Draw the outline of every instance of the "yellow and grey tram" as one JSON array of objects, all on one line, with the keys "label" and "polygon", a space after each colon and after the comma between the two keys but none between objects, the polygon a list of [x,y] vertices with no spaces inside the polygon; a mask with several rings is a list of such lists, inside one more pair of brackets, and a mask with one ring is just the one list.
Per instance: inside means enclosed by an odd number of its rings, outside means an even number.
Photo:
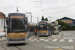
[{"label": "yellow and grey tram", "polygon": [[37,36],[46,35],[46,36],[50,36],[51,34],[51,24],[46,21],[40,21],[37,26]]},{"label": "yellow and grey tram", "polygon": [[7,42],[8,44],[15,43],[27,43],[27,19],[25,15],[26,14],[20,13],[12,13],[8,14],[8,17],[6,21],[7,25],[7,34],[6,39],[7,37]]}]

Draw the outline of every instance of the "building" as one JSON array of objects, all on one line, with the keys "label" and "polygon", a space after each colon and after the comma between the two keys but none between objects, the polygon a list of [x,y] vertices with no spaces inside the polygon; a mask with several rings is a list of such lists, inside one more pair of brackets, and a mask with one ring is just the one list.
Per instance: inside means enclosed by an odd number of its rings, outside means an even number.
[{"label": "building", "polygon": [[[5,28],[4,27],[6,25],[6,17],[4,13],[0,12],[0,33],[2,33],[5,32]],[[4,20],[4,17],[5,17],[5,20]],[[5,22],[4,22],[5,21]],[[5,24],[5,25],[4,25]]]},{"label": "building", "polygon": [[60,21],[67,23],[70,25],[75,25],[75,19],[70,18],[66,17],[64,17],[58,20],[62,20]]}]

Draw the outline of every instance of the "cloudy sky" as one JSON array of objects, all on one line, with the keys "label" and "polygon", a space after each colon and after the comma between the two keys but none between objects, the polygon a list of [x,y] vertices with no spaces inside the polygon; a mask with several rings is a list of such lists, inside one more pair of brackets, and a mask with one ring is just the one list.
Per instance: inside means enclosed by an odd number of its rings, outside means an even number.
[{"label": "cloudy sky", "polygon": [[[19,13],[33,12],[32,13],[32,17],[33,15],[32,22],[37,23],[37,17],[39,17],[39,21],[40,21],[42,16],[44,16],[46,18],[47,16],[47,18],[51,19],[51,21],[53,21],[57,19],[59,19],[65,16],[67,17],[74,18],[75,20],[75,0],[0,0],[0,12],[2,12],[6,14],[7,17],[9,12],[10,13],[16,12],[16,8],[18,5]],[[28,18],[28,19],[30,23],[30,15]],[[51,18],[48,17],[53,17]]]}]

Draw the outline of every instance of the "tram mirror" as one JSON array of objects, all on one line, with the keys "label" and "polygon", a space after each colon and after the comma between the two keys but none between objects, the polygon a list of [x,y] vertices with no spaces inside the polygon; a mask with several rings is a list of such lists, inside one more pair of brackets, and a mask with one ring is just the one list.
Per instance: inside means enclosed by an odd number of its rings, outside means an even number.
[{"label": "tram mirror", "polygon": [[26,16],[25,24],[27,24],[28,18]]},{"label": "tram mirror", "polygon": [[6,24],[8,25],[8,17],[6,20]]},{"label": "tram mirror", "polygon": [[25,20],[25,24],[27,24],[27,20]]}]

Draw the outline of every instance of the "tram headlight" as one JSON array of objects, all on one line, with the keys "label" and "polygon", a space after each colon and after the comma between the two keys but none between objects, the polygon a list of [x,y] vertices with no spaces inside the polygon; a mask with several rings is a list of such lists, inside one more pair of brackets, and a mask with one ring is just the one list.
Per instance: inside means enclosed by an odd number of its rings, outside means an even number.
[{"label": "tram headlight", "polygon": [[24,35],[27,36],[27,34]]}]

